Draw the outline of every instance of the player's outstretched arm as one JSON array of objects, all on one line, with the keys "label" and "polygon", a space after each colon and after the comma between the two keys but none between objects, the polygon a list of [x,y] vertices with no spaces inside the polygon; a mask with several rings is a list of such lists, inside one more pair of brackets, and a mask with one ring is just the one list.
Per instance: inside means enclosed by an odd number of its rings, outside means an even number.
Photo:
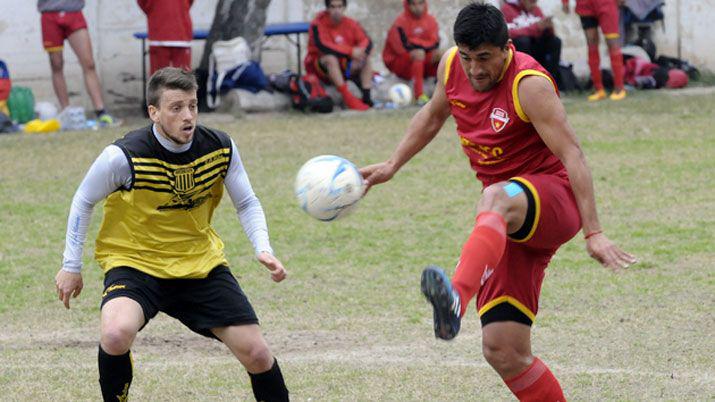
[{"label": "player's outstretched arm", "polygon": [[272,280],[276,282],[280,282],[285,279],[287,275],[287,271],[284,267],[282,263],[276,257],[271,254],[267,252],[262,252],[257,255],[258,261],[262,264],[271,272],[271,276]]},{"label": "player's outstretched arm", "polygon": [[89,169],[73,198],[68,218],[64,253],[62,267],[55,276],[55,284],[59,300],[63,302],[66,308],[70,308],[69,298],[79,296],[83,287],[83,283],[81,274],[83,249],[94,206],[122,186],[128,187],[132,177],[128,161],[122,150],[115,145],[108,145],[97,158]]},{"label": "player's outstretched arm", "polygon": [[445,91],[443,79],[444,75],[445,61],[448,55],[445,55],[440,62],[437,74],[438,78],[434,93],[430,101],[421,108],[412,118],[404,136],[389,159],[384,162],[367,166],[359,169],[366,183],[366,194],[371,186],[385,182],[391,179],[397,171],[415,155],[423,149],[437,134],[450,114],[450,110]]},{"label": "player's outstretched arm", "polygon": [[521,80],[518,90],[521,107],[530,120],[545,143],[549,148],[563,163],[567,170],[579,210],[588,254],[604,266],[614,270],[627,267],[636,262],[635,257],[623,251],[604,234],[599,222],[597,214],[592,177],[584,156],[574,133],[567,120],[565,110],[550,81],[540,76],[529,76]]}]

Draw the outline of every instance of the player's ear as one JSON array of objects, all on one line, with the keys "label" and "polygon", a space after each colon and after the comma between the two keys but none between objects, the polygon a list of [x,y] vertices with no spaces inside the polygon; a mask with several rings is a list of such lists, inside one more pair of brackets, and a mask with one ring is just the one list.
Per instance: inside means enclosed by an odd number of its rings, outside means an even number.
[{"label": "player's ear", "polygon": [[158,122],[159,118],[159,109],[157,106],[149,104],[147,108],[148,114],[149,114],[149,118],[154,122]]}]

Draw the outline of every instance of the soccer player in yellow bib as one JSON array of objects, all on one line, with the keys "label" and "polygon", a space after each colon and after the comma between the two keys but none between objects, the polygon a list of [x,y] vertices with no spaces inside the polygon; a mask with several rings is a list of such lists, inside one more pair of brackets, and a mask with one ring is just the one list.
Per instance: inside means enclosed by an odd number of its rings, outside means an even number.
[{"label": "soccer player in yellow bib", "polygon": [[178,319],[194,332],[217,339],[224,343],[248,371],[255,398],[261,401],[287,401],[288,393],[281,371],[262,334],[253,308],[229,269],[223,250],[223,243],[211,226],[211,219],[226,187],[244,230],[253,245],[258,261],[268,269],[273,281],[280,282],[288,275],[281,262],[273,255],[263,209],[252,188],[235,143],[227,134],[197,124],[197,82],[192,74],[176,68],[166,68],[155,72],[147,86],[148,112],[153,124],[131,132],[105,148],[90,168],[74,196],[69,216],[63,264],[55,279],[59,299],[69,308],[70,297],[77,297],[82,289],[81,263],[82,251],[94,205],[105,198],[103,221],[96,242],[95,258],[105,273],[101,310],[101,331],[98,361],[101,390],[104,400],[126,400],[132,379],[132,362],[130,348],[138,332],[160,311]]}]

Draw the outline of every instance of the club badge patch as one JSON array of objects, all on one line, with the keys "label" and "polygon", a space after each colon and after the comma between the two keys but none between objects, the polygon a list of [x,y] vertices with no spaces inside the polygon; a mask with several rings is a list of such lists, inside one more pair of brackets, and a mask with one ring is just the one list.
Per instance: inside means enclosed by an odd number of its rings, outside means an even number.
[{"label": "club badge patch", "polygon": [[490,115],[490,120],[492,128],[495,132],[499,132],[506,126],[510,119],[507,112],[500,108],[494,108]]}]

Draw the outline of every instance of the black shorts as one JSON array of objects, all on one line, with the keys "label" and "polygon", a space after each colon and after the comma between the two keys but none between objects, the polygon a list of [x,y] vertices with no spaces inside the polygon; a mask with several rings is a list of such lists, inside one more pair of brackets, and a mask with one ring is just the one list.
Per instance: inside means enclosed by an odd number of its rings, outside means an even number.
[{"label": "black shorts", "polygon": [[583,29],[585,29],[598,28],[599,26],[598,18],[594,16],[580,16],[581,24]]},{"label": "black shorts", "polygon": [[105,275],[101,307],[109,300],[119,297],[127,297],[139,303],[143,310],[145,321],[144,325],[160,311],[179,320],[191,330],[204,336],[216,338],[210,330],[212,328],[236,325],[258,324],[258,320],[252,306],[227,266],[218,266],[212,270],[206,278],[198,279],[160,279],[129,267],[118,267],[109,270]]}]

